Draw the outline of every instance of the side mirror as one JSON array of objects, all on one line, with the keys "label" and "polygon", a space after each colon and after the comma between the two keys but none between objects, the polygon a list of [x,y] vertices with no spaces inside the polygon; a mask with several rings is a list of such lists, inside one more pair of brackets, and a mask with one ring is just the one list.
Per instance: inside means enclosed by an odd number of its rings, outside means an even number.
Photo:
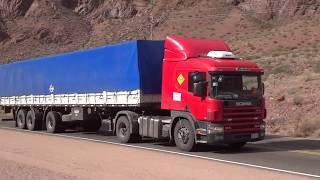
[{"label": "side mirror", "polygon": [[202,98],[206,97],[206,87],[207,83],[206,81],[202,81],[200,82],[192,84],[194,85],[193,88],[194,86],[193,91],[193,95],[198,97],[202,97]]}]

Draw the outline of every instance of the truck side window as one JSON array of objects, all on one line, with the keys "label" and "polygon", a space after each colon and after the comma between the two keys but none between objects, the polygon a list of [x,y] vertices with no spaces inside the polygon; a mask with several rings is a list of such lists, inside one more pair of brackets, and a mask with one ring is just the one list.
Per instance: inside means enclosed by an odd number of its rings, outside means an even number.
[{"label": "truck side window", "polygon": [[206,73],[204,72],[199,72],[195,71],[197,72],[189,72],[188,77],[188,90],[189,92],[193,92],[194,87],[194,83],[197,83],[202,81],[206,81]]}]

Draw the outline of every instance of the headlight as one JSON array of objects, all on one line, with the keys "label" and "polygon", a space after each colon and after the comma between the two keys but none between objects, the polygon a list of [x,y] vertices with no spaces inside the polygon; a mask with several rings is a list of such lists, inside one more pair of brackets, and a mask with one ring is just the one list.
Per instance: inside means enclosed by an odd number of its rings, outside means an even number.
[{"label": "headlight", "polygon": [[221,124],[208,124],[207,126],[207,130],[208,134],[212,134],[223,133],[224,131],[224,126]]},{"label": "headlight", "polygon": [[260,128],[260,130],[265,130],[266,124],[265,126],[265,122],[260,123],[262,124],[257,124],[253,126],[256,128]]}]

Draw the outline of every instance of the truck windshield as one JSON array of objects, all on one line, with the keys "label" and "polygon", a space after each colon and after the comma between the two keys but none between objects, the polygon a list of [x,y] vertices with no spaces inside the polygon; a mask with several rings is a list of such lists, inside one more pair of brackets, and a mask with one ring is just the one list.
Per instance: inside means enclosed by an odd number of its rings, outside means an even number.
[{"label": "truck windshield", "polygon": [[210,95],[212,98],[225,99],[258,99],[262,97],[262,92],[261,75],[247,75],[239,74],[235,75],[217,74],[211,74],[211,91]]}]

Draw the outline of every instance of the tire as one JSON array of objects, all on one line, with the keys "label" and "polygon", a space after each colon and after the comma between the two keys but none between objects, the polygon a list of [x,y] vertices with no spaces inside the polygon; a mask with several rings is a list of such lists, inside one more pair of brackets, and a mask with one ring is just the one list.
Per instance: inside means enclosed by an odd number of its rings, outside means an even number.
[{"label": "tire", "polygon": [[61,116],[58,112],[52,111],[51,111],[47,114],[46,119],[46,126],[47,132],[51,133],[55,133],[62,132],[63,130],[63,126],[61,118]]},{"label": "tire", "polygon": [[17,127],[21,129],[26,129],[27,127],[26,122],[27,110],[23,109],[20,109],[18,112],[17,117],[17,121],[16,119],[17,125]]},{"label": "tire", "polygon": [[32,131],[39,130],[41,129],[42,125],[42,113],[35,111],[30,110],[27,114],[26,119],[27,128]]},{"label": "tire", "polygon": [[116,126],[116,134],[121,143],[126,143],[133,142],[135,138],[135,135],[131,134],[130,131],[130,126],[129,119],[125,116],[120,116],[117,121]]},{"label": "tire", "polygon": [[185,151],[189,151],[188,152],[193,150],[195,146],[195,134],[193,129],[189,121],[185,119],[182,119],[178,121],[174,129],[174,138],[176,146],[181,150]]},{"label": "tire", "polygon": [[228,144],[229,148],[236,150],[238,150],[242,148],[246,145],[246,142],[238,142],[240,143],[236,143]]}]

